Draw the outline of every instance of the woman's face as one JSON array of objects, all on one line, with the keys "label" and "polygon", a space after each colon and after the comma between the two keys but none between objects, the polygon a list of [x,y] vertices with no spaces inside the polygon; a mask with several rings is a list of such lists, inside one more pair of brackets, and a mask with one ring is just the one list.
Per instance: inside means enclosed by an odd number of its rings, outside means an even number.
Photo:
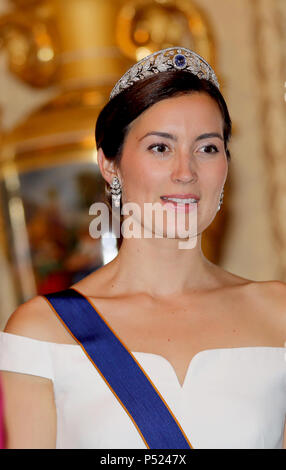
[{"label": "woman's face", "polygon": [[227,176],[228,164],[224,147],[223,132],[223,119],[217,103],[206,93],[194,92],[194,93],[165,99],[153,105],[132,122],[126,138],[119,170],[119,174],[122,184],[122,203],[129,202],[136,202],[140,207],[143,215],[143,207],[145,202],[164,204],[160,196],[166,195],[182,195],[193,194],[199,197],[199,202],[197,206],[197,233],[200,233],[209,226],[216,214],[221,192]]}]

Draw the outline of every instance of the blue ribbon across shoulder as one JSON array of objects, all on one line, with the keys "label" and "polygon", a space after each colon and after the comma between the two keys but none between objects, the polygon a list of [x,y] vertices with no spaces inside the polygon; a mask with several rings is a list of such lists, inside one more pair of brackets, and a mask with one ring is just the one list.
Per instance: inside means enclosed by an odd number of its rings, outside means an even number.
[{"label": "blue ribbon across shoulder", "polygon": [[151,449],[188,449],[192,447],[176,419],[153,384],[140,367],[132,355],[85,296],[72,287],[61,291],[43,295],[75,339],[84,349],[90,359],[103,377],[133,421],[147,447]]}]

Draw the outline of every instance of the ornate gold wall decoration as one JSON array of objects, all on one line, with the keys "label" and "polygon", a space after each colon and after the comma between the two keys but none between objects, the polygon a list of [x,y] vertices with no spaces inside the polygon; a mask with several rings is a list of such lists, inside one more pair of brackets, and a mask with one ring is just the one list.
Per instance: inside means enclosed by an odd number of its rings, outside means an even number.
[{"label": "ornate gold wall decoration", "polygon": [[47,86],[56,81],[56,75],[58,67],[57,58],[58,41],[56,28],[53,21],[51,5],[36,4],[32,2],[29,4],[22,2],[24,8],[20,8],[0,18],[0,37],[2,38],[4,47],[8,53],[8,62],[10,71],[22,80],[31,85],[37,87]]},{"label": "ornate gold wall decoration", "polygon": [[187,0],[129,0],[123,5],[118,14],[116,29],[116,40],[122,52],[136,62],[146,56],[160,49],[170,47],[174,45],[182,45],[198,52],[209,62],[213,65],[214,59],[214,48],[210,26],[207,21],[206,15],[203,14],[193,1]]}]

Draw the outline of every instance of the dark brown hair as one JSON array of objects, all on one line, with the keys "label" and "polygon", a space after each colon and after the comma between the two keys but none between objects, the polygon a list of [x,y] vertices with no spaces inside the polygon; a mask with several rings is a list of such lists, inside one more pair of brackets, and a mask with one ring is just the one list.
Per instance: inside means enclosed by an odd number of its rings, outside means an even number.
[{"label": "dark brown hair", "polygon": [[[130,128],[130,124],[143,112],[151,106],[161,100],[177,96],[194,92],[202,92],[206,93],[215,100],[220,109],[224,123],[223,128],[224,145],[228,162],[230,161],[231,157],[228,147],[228,143],[231,136],[232,124],[226,103],[219,89],[211,82],[205,79],[201,79],[190,72],[173,70],[158,73],[144,79],[136,81],[135,83],[115,96],[104,106],[99,115],[96,123],[95,136],[97,149],[101,148],[108,159],[114,160],[116,166],[119,166],[123,151],[124,142],[128,134]],[[107,182],[105,187],[107,195],[109,193],[109,186]]]}]

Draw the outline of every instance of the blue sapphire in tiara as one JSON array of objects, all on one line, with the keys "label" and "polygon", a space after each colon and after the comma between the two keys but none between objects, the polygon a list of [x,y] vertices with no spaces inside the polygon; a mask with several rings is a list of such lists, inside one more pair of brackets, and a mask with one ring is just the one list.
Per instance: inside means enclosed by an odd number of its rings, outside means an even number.
[{"label": "blue sapphire in tiara", "polygon": [[173,59],[173,63],[176,68],[181,69],[185,68],[187,63],[186,58],[184,55],[180,54],[176,54]]}]

